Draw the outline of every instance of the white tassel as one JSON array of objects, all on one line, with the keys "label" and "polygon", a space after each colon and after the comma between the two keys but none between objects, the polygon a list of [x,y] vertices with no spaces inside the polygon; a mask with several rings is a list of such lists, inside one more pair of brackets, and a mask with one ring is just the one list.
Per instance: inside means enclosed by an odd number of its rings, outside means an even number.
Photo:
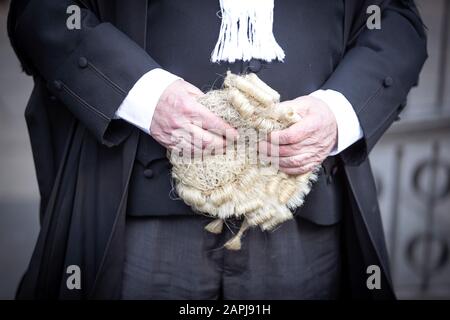
[{"label": "white tassel", "polygon": [[222,22],[219,37],[211,56],[212,63],[223,61],[227,61],[232,63],[238,60],[248,61],[252,59],[261,59],[269,62],[273,60],[283,61],[285,56],[283,49],[279,46],[273,34],[273,18],[274,0],[220,0]]},{"label": "white tassel", "polygon": [[227,241],[224,245],[226,249],[234,251],[240,250],[242,245],[241,240],[244,233],[249,227],[249,225],[247,219],[244,219],[244,220],[238,232],[234,237]]},{"label": "white tassel", "polygon": [[223,228],[224,221],[221,219],[216,219],[206,225],[205,228],[208,232],[215,234],[219,234],[222,232]]}]

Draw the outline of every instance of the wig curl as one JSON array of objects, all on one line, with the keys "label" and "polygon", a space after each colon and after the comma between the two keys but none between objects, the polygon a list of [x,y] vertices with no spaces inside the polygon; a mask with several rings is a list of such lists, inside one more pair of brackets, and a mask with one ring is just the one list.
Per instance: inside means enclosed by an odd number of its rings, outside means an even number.
[{"label": "wig curl", "polygon": [[258,78],[255,74],[237,75],[228,72],[222,89],[210,91],[198,99],[201,104],[239,130],[239,138],[237,142],[229,144],[223,152],[214,152],[203,154],[199,157],[186,157],[178,152],[169,152],[168,156],[172,165],[172,175],[177,193],[195,211],[216,218],[204,228],[208,231],[217,234],[222,232],[224,222],[229,218],[243,219],[239,232],[225,244],[226,249],[237,250],[241,249],[241,238],[248,227],[258,227],[262,230],[272,230],[280,224],[293,218],[292,211],[301,206],[306,195],[310,192],[312,184],[317,178],[316,170],[302,175],[288,175],[278,170],[276,164],[258,155],[258,142],[266,137],[270,132],[286,128],[299,120],[299,115],[291,109],[278,107],[280,100],[280,94]]}]

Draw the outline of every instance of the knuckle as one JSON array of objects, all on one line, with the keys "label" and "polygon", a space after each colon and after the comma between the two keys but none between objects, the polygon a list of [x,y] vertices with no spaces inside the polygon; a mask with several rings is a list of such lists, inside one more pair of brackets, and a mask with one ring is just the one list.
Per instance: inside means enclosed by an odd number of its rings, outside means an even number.
[{"label": "knuckle", "polygon": [[273,155],[286,156],[290,156],[290,152],[291,154],[289,147],[280,146],[279,148],[275,147],[270,149],[270,154]]},{"label": "knuckle", "polygon": [[180,100],[179,107],[180,112],[185,115],[191,115],[193,110],[188,100],[188,99],[185,98]]},{"label": "knuckle", "polygon": [[161,134],[163,133],[159,131],[155,132],[152,135],[155,140],[163,143],[166,142],[165,135]]},{"label": "knuckle", "polygon": [[290,132],[280,136],[280,142],[284,143],[291,144],[294,142],[294,137]]},{"label": "knuckle", "polygon": [[165,94],[160,98],[160,102],[163,104],[169,105],[170,106],[177,107],[179,103],[179,98],[177,95],[171,94]]},{"label": "knuckle", "polygon": [[299,167],[301,164],[301,162],[299,158],[297,157],[291,157],[290,159],[289,157],[288,165],[289,163],[290,167]]},{"label": "knuckle", "polygon": [[206,148],[213,144],[213,140],[209,137],[205,135],[203,135],[201,142],[202,140],[202,147],[205,148]]},{"label": "knuckle", "polygon": [[175,129],[180,128],[180,124],[177,118],[173,117],[170,117],[168,120],[168,124],[170,127]]}]

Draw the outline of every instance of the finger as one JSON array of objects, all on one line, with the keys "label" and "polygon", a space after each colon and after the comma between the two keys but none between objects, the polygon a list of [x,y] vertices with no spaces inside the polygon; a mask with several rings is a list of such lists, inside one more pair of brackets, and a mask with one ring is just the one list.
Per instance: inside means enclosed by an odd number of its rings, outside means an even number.
[{"label": "finger", "polygon": [[311,158],[315,155],[309,154],[300,154],[302,155],[297,155],[290,157],[282,157],[278,158],[278,162],[280,167],[285,168],[296,168],[301,167],[311,162]]},{"label": "finger", "polygon": [[258,142],[258,151],[262,156],[269,157],[278,157],[279,155],[279,150],[280,146],[272,144],[269,142],[263,140]]},{"label": "finger", "polygon": [[276,157],[272,157],[269,153],[266,148],[267,144],[265,145],[262,144],[262,142],[259,142],[258,153],[258,158],[261,162],[265,163],[269,163]]},{"label": "finger", "polygon": [[302,117],[303,117],[307,116],[310,110],[311,102],[311,97],[307,96],[302,96],[293,100],[293,101],[295,104],[294,110]]},{"label": "finger", "polygon": [[200,148],[192,144],[190,140],[187,140],[182,137],[180,137],[169,149],[180,157],[183,157],[183,161],[185,159],[191,159],[194,157],[201,157],[202,155],[203,150]]},{"label": "finger", "polygon": [[318,142],[311,138],[308,138],[300,142],[294,144],[282,145],[275,145],[266,141],[259,141],[259,153],[269,157],[291,157],[303,154],[307,154],[312,155],[317,154],[320,147]]},{"label": "finger", "polygon": [[281,145],[279,146],[278,155],[280,157],[290,157],[298,155],[300,152],[301,143],[297,143],[295,144],[285,145]]},{"label": "finger", "polygon": [[300,168],[279,168],[280,171],[286,173],[284,174],[293,175],[297,175],[302,174],[302,172]]},{"label": "finger", "polygon": [[289,144],[284,144],[276,145],[272,143],[265,141],[261,141],[259,146],[260,152],[265,154],[269,156],[283,157],[287,157],[294,156],[302,152],[309,150],[317,145],[317,140],[312,137],[308,137],[297,143]]},{"label": "finger", "polygon": [[288,157],[302,154],[311,153],[316,153],[324,148],[322,146],[322,143],[319,142],[312,138],[307,138],[295,144],[285,145],[281,145],[279,146],[278,155],[280,157]]},{"label": "finger", "polygon": [[280,130],[272,132],[269,136],[269,141],[273,144],[277,145],[290,144],[296,143],[300,141],[299,138],[301,130],[301,126],[299,121],[291,126],[283,130]]},{"label": "finger", "polygon": [[308,109],[306,102],[305,104],[305,100],[302,96],[293,100],[290,100],[284,101],[278,104],[277,108],[283,109],[281,108],[287,108],[292,110],[298,113],[299,114],[306,114]]},{"label": "finger", "polygon": [[294,112],[300,117],[296,117],[297,119],[301,119],[301,118],[306,116],[309,112],[309,105],[304,101],[308,100],[304,97],[299,97],[299,98],[282,102],[277,105],[277,111],[281,112],[282,113]]},{"label": "finger", "polygon": [[276,109],[279,110],[286,109],[290,109],[295,111],[297,108],[297,103],[296,105],[295,100],[286,100],[288,101],[279,102],[281,103],[277,104]]},{"label": "finger", "polygon": [[202,149],[209,148],[216,148],[221,149],[227,144],[224,138],[209,131],[203,129],[199,127],[194,124],[189,124],[188,129],[190,132],[192,140],[192,144]]},{"label": "finger", "polygon": [[299,175],[311,172],[319,165],[315,163],[313,164],[309,164],[301,167],[295,168],[281,168],[280,166],[280,171],[281,171],[289,175]]},{"label": "finger", "polygon": [[226,140],[221,136],[216,135],[192,124],[189,124],[182,128],[173,131],[171,135],[171,141],[172,149],[175,150],[181,154],[184,153],[187,155],[191,154],[196,157],[202,157],[206,155],[223,154],[226,150]]},{"label": "finger", "polygon": [[285,129],[272,132],[269,136],[269,141],[273,144],[285,145],[298,143],[307,138],[311,136],[319,129],[319,125],[315,121],[314,117],[309,116],[305,116],[292,125]]},{"label": "finger", "polygon": [[167,132],[171,141],[171,145],[175,145],[183,142],[184,141],[189,141],[189,144],[191,144],[192,137],[190,132],[188,129],[189,124],[184,124],[183,127],[170,131]]},{"label": "finger", "polygon": [[278,148],[278,156],[283,157],[287,157],[297,155],[297,154],[310,152],[315,149],[316,150],[320,148],[321,144],[318,140],[318,138],[312,137],[311,136],[304,139],[299,142],[294,144],[284,145],[280,145]]},{"label": "finger", "polygon": [[197,113],[193,120],[193,123],[200,127],[204,129],[225,137],[229,140],[236,140],[238,137],[238,131],[225,121],[201,105],[200,106],[202,107],[197,109]]}]

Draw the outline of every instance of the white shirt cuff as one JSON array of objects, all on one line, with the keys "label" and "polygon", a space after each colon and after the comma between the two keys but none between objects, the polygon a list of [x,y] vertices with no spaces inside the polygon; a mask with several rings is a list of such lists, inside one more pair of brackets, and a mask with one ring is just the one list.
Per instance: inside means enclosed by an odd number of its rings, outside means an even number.
[{"label": "white shirt cuff", "polygon": [[153,115],[160,97],[166,88],[175,81],[181,78],[171,73],[159,68],[156,68],[146,73],[136,82],[118,109],[115,114],[117,118],[120,118],[128,122],[149,134]]},{"label": "white shirt cuff", "polygon": [[325,102],[333,113],[336,119],[338,134],[337,143],[335,147],[331,152],[330,155],[334,155],[338,154],[359,140],[363,137],[363,131],[361,127],[357,116],[351,104],[342,93],[332,90],[319,90],[309,94],[312,96]]}]

